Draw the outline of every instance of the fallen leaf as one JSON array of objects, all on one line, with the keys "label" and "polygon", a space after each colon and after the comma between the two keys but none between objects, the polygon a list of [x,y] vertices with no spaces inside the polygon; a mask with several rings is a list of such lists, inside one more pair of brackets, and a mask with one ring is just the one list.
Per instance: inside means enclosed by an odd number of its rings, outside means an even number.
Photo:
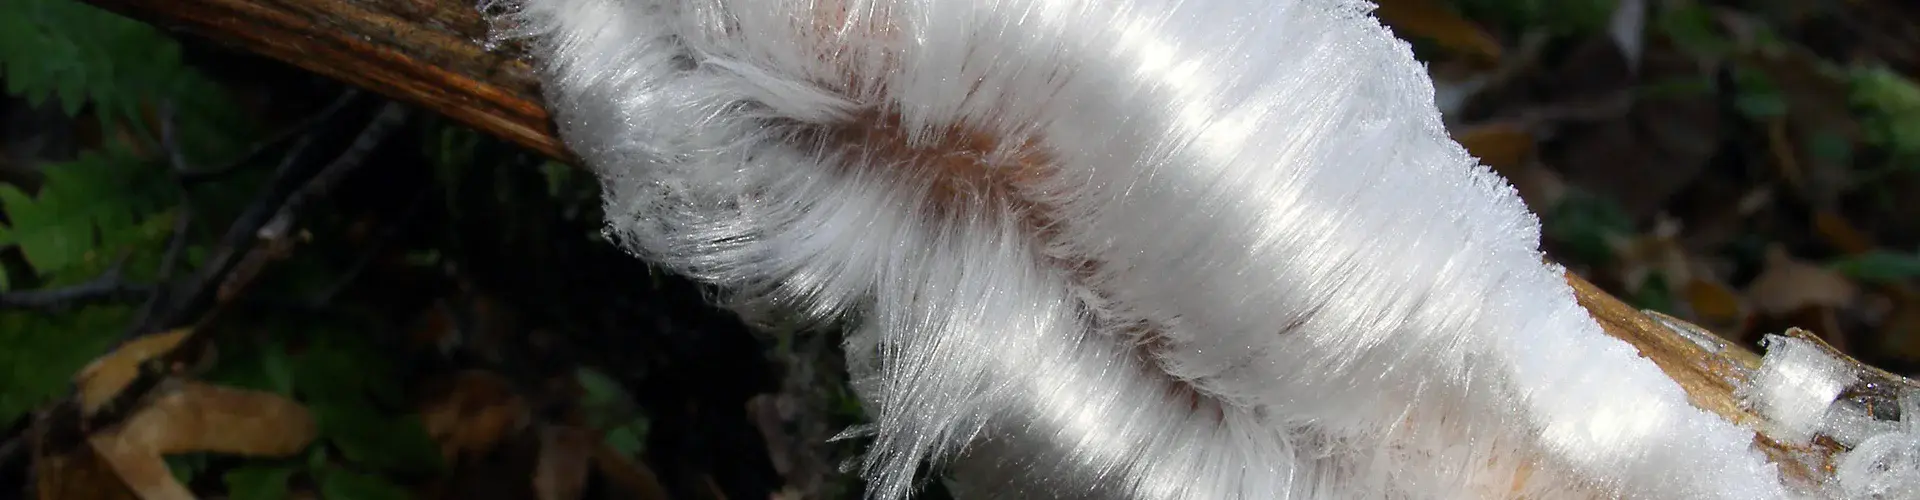
[{"label": "fallen leaf", "polygon": [[593,433],[585,429],[569,426],[551,426],[544,429],[541,436],[541,445],[533,481],[538,500],[575,500],[582,497],[592,465],[593,453],[595,446]]},{"label": "fallen leaf", "polygon": [[1508,123],[1492,123],[1470,127],[1454,135],[1457,141],[1484,164],[1503,173],[1523,166],[1532,152],[1535,139],[1531,133],[1514,124]]},{"label": "fallen leaf", "polygon": [[41,455],[35,457],[33,466],[36,493],[39,500],[132,500],[138,498],[117,473],[90,448],[80,447],[69,453]]},{"label": "fallen leaf", "polygon": [[1878,336],[1880,348],[1886,355],[1908,362],[1920,362],[1920,300],[1908,294],[1897,301],[1896,307],[1880,326]]},{"label": "fallen leaf", "polygon": [[183,328],[170,331],[142,336],[128,341],[113,351],[96,359],[81,369],[74,379],[80,399],[83,414],[91,415],[110,402],[129,384],[137,378],[145,362],[170,352],[192,333],[190,329]]},{"label": "fallen leaf", "polygon": [[87,439],[91,447],[137,495],[146,500],[185,500],[195,498],[170,472],[164,459],[166,455],[201,452],[248,456],[278,457],[292,455],[306,448],[317,434],[314,420],[300,403],[269,392],[230,388],[189,381],[173,381],[163,385],[151,401],[119,425],[96,433]]},{"label": "fallen leaf", "polygon": [[1502,56],[1502,49],[1498,41],[1477,24],[1463,17],[1440,2],[1433,0],[1380,0],[1375,14],[1385,24],[1389,26],[1401,37],[1417,37],[1430,40],[1454,52],[1488,62],[1498,61]]},{"label": "fallen leaf", "polygon": [[162,455],[201,452],[262,457],[288,456],[304,450],[316,437],[316,423],[306,408],[298,402],[271,392],[232,388],[191,381],[177,381],[164,386],[154,400],[118,426],[95,434],[89,439],[95,443],[110,441],[120,448],[146,450]]},{"label": "fallen leaf", "polygon": [[1856,254],[1875,250],[1875,245],[1870,236],[1858,229],[1844,217],[1832,211],[1822,210],[1814,215],[1813,225],[1817,234],[1830,245],[1841,252],[1847,254]]},{"label": "fallen leaf", "polygon": [[1658,275],[1667,283],[1678,284],[1688,283],[1694,279],[1690,257],[1677,240],[1680,229],[1678,221],[1668,217],[1661,217],[1651,231],[1634,237],[1615,241],[1612,245],[1617,264],[1617,271],[1629,294],[1637,293],[1650,277]]},{"label": "fallen leaf", "polygon": [[420,408],[421,417],[428,433],[440,445],[443,458],[452,463],[463,456],[479,456],[487,454],[499,441],[510,433],[523,427],[531,420],[531,414],[523,399],[515,393],[511,383],[498,375],[479,371],[467,371],[454,376],[453,380],[439,395],[423,403]]},{"label": "fallen leaf", "polygon": [[196,500],[197,496],[180,483],[169,467],[163,456],[134,450],[124,450],[96,444],[94,448],[101,460],[106,462],[124,484],[143,500]]},{"label": "fallen leaf", "polygon": [[1774,316],[1783,316],[1806,307],[1842,308],[1851,303],[1859,292],[1855,284],[1840,274],[1824,267],[1797,260],[1776,245],[1767,250],[1765,270],[1748,286],[1747,295],[1759,312]]},{"label": "fallen leaf", "polygon": [[1686,282],[1683,293],[1689,309],[1700,323],[1714,331],[1739,331],[1738,325],[1746,315],[1741,297],[1729,286],[1716,280],[1696,275],[1693,279]]},{"label": "fallen leaf", "polygon": [[611,483],[627,493],[626,497],[641,500],[663,500],[671,498],[659,481],[658,477],[645,463],[631,460],[604,444],[597,444],[593,450],[594,467]]}]

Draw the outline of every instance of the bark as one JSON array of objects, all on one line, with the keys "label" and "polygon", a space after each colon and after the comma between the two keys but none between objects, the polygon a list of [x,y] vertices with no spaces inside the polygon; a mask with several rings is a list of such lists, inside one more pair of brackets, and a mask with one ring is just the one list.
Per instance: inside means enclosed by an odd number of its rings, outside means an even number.
[{"label": "bark", "polygon": [[86,0],[93,4],[164,28],[209,38],[234,48],[263,55],[434,111],[486,132],[562,160],[572,159],[555,135],[548,115],[539,102],[533,68],[508,50],[488,50],[486,28],[474,2],[442,0]]},{"label": "bark", "polygon": [[[574,160],[559,141],[539,98],[533,69],[508,49],[488,48],[485,23],[472,3],[444,0],[86,0],[102,7],[167,28],[202,36],[242,50],[262,54],[433,111],[565,162]],[[1627,305],[1572,273],[1568,278],[1579,300],[1611,335],[1631,343],[1688,391],[1695,405],[1743,425],[1765,423],[1742,405],[1735,392],[1760,359],[1744,347],[1717,341],[1709,332],[1665,318],[1658,319]],[[1760,435],[1755,441],[1780,464],[1784,473],[1796,480],[1817,481],[1831,470],[1826,462],[1838,449],[1826,443],[1803,448],[1786,445]]]}]

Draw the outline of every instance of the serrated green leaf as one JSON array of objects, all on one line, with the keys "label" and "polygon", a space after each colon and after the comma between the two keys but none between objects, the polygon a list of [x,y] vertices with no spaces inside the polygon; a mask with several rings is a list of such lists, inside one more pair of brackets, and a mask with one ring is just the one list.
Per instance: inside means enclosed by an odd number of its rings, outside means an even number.
[{"label": "serrated green leaf", "polygon": [[230,500],[282,500],[288,497],[288,481],[297,469],[286,466],[242,466],[229,471],[223,477]]},{"label": "serrated green leaf", "polygon": [[322,479],[320,487],[321,496],[326,500],[407,500],[412,497],[408,491],[382,477],[335,468],[327,471]]},{"label": "serrated green leaf", "polygon": [[113,347],[130,315],[130,307],[89,307],[71,314],[51,315],[14,311],[0,311],[0,368],[0,413],[0,427],[7,426],[35,408],[67,392],[71,378],[80,368]]},{"label": "serrated green leaf", "polygon": [[84,264],[97,264],[106,257],[164,240],[151,224],[163,224],[170,230],[171,216],[165,222],[151,223],[148,219],[160,213],[179,196],[173,185],[155,177],[165,173],[150,168],[124,151],[110,150],[101,152],[84,152],[74,161],[45,164],[39,168],[46,178],[39,192],[29,195],[11,186],[0,186],[0,208],[5,210],[10,219],[3,236],[4,242],[18,245],[28,261],[39,273],[56,278],[75,278],[73,271]]}]

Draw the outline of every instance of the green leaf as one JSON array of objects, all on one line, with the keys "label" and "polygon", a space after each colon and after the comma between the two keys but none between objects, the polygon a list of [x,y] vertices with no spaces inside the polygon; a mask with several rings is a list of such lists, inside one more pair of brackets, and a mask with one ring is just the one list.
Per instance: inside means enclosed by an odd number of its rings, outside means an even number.
[{"label": "green leaf", "polygon": [[288,497],[288,481],[297,469],[287,466],[264,466],[251,465],[238,467],[229,471],[223,476],[230,500],[281,500]]},{"label": "green leaf", "polygon": [[320,484],[320,494],[326,500],[408,500],[412,495],[406,490],[382,477],[364,474],[342,469],[335,468],[327,471]]},{"label": "green leaf", "polygon": [[0,244],[17,244],[37,273],[70,282],[93,276],[75,272],[79,268],[104,269],[106,263],[125,251],[164,242],[172,217],[156,222],[151,218],[164,214],[180,194],[171,182],[165,182],[164,171],[150,168],[123,150],[85,152],[73,161],[41,165],[45,180],[39,192],[30,195],[11,185],[0,185],[0,210],[5,210],[11,220],[0,233]]},{"label": "green leaf", "polygon": [[292,361],[291,371],[297,393],[310,400],[332,403],[363,403],[371,396],[391,396],[394,391],[394,379],[384,365],[383,353],[363,343],[356,342],[353,335],[331,331],[321,331],[318,340]]},{"label": "green leaf", "polygon": [[172,87],[188,73],[180,63],[178,43],[151,26],[72,0],[10,0],[0,3],[0,19],[10,20],[0,28],[0,77],[10,81],[9,91],[39,101],[52,94],[60,100],[62,110],[76,116],[84,104],[97,104],[103,120],[117,121],[139,116],[141,101]]},{"label": "green leaf", "polygon": [[181,484],[191,484],[196,476],[207,467],[207,456],[201,452],[181,455],[171,455],[164,457],[170,471]]},{"label": "green leaf", "polygon": [[1920,277],[1920,254],[1877,251],[1840,259],[1830,265],[1834,270],[1853,279],[1875,283],[1892,283]]},{"label": "green leaf", "polygon": [[1645,310],[1652,310],[1670,314],[1675,312],[1675,299],[1673,291],[1665,275],[1657,272],[1650,274],[1635,293],[1630,297],[1629,302],[1637,308]]},{"label": "green leaf", "polygon": [[1765,119],[1785,116],[1789,111],[1786,99],[1772,79],[1761,72],[1736,67],[1732,73],[1735,86],[1735,107],[1744,114],[1753,119]]},{"label": "green leaf", "polygon": [[607,430],[603,441],[611,448],[625,456],[631,458],[637,457],[645,451],[645,443],[651,422],[644,417],[638,417],[627,424]]},{"label": "green leaf", "polygon": [[1544,215],[1543,226],[1545,237],[1565,245],[1570,253],[1569,257],[1582,263],[1597,264],[1611,261],[1614,257],[1611,239],[1621,235],[1632,234],[1633,226],[1632,220],[1616,202],[1589,194],[1575,191],[1570,193]]},{"label": "green leaf", "polygon": [[131,312],[131,308],[102,306],[83,309],[70,314],[50,315],[16,311],[0,311],[0,427],[6,427],[40,405],[66,393],[72,376],[83,366],[109,350],[118,339]]},{"label": "green leaf", "polygon": [[1652,28],[1672,41],[1674,45],[1696,57],[1710,59],[1721,59],[1735,51],[1738,47],[1735,41],[1721,31],[1714,11],[1693,1],[1673,1],[1664,3],[1651,20]]},{"label": "green leaf", "polygon": [[1854,68],[1850,80],[1850,100],[1860,111],[1869,141],[1898,155],[1907,156],[1920,155],[1920,86],[1898,73],[1883,67]]},{"label": "green leaf", "polygon": [[226,346],[222,349],[234,349],[234,355],[221,357],[221,362],[203,376],[207,380],[230,386],[269,391],[282,395],[290,396],[294,394],[292,364],[287,353],[278,341],[268,340],[252,345],[245,344]]},{"label": "green leaf", "polygon": [[437,472],[443,467],[437,444],[417,419],[406,417],[391,417],[379,414],[369,406],[330,404],[313,407],[321,435],[329,440],[345,461],[372,469],[409,474],[425,474]]}]

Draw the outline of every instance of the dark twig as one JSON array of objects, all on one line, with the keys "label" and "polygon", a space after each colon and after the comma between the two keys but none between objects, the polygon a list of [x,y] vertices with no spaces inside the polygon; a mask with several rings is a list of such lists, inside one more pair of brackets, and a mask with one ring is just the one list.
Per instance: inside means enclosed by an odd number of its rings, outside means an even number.
[{"label": "dark twig", "polygon": [[[333,189],[334,185],[363,164],[366,156],[396,130],[406,117],[405,107],[388,102],[343,152],[313,176],[304,176],[300,163],[312,137],[302,137],[283,161],[267,191],[243,212],[228,229],[214,255],[175,294],[158,325],[162,329],[209,321],[241,289],[249,284],[265,264],[284,256],[294,243],[289,236],[299,209]],[[79,446],[85,435],[94,429],[113,426],[125,419],[143,398],[179,366],[187,366],[211,341],[205,330],[195,330],[178,343],[172,350],[142,364],[140,373],[96,413],[87,416],[71,398],[49,412],[50,430],[49,442],[61,448]],[[216,307],[203,314],[196,314],[210,303]]]},{"label": "dark twig", "polygon": [[388,102],[345,150],[302,187],[290,195],[266,224],[259,229],[257,236],[266,245],[257,247],[242,260],[219,286],[216,296],[218,302],[225,303],[247,286],[267,263],[283,256],[290,250],[293,243],[292,233],[297,219],[311,203],[326,196],[343,180],[363,166],[368,155],[381,144],[403,123],[408,115],[407,108],[398,103]]},{"label": "dark twig", "polygon": [[357,259],[341,277],[319,293],[313,295],[306,305],[317,309],[325,306],[356,281],[365,271],[385,250],[390,243],[399,238],[402,232],[426,204],[434,187],[430,185],[421,189],[398,215],[377,233]]},{"label": "dark twig", "polygon": [[224,164],[199,170],[176,168],[177,174],[184,185],[192,185],[218,178],[262,159],[269,152],[280,146],[303,136],[316,125],[332,117],[361,95],[360,90],[351,88],[320,111],[297,121],[254,145],[247,151],[235,159]]},{"label": "dark twig", "polygon": [[151,292],[154,287],[150,285],[125,283],[122,276],[120,263],[116,263],[112,268],[87,282],[65,287],[29,290],[0,293],[0,309],[25,309],[58,310],[95,303],[134,300]]},{"label": "dark twig", "polygon": [[212,297],[211,291],[251,245],[260,227],[265,225],[279,205],[306,179],[303,175],[307,170],[299,164],[312,140],[311,136],[301,136],[285,155],[265,192],[243,211],[229,227],[203,265],[185,281],[171,286],[164,304],[149,331],[161,330],[185,324],[201,306]]},{"label": "dark twig", "polygon": [[162,257],[155,281],[164,285],[153,287],[135,320],[129,326],[125,336],[129,338],[153,330],[152,322],[160,307],[168,302],[169,290],[164,284],[169,282],[178,268],[183,255],[192,225],[193,217],[192,205],[188,199],[183,198],[178,210],[167,247]]},{"label": "dark twig", "polygon": [[344,179],[364,165],[366,157],[401,125],[408,116],[408,108],[396,102],[389,102],[381,109],[349,147],[304,186],[287,199],[259,236],[266,239],[284,238],[291,229],[292,222],[310,203],[327,195]]},{"label": "dark twig", "polygon": [[25,450],[26,437],[30,434],[31,429],[27,429],[22,432],[7,439],[4,443],[0,443],[0,468],[6,467],[12,460],[16,456]]},{"label": "dark twig", "polygon": [[176,120],[177,115],[174,102],[171,98],[162,102],[160,112],[160,136],[161,146],[166,155],[172,171],[177,175],[191,170],[182,149],[178,146]]},{"label": "dark twig", "polygon": [[[162,284],[168,283],[178,269],[191,232],[194,213],[192,199],[188,195],[184,181],[179,180],[183,173],[191,170],[177,142],[173,104],[170,99],[163,105],[161,123],[161,139],[163,149],[167,152],[175,179],[181,191],[181,199],[166,249],[162,257],[155,281]],[[150,330],[152,321],[157,311],[168,299],[168,289],[164,286],[157,286],[141,308],[135,320],[129,326],[126,334],[129,338]]]}]

